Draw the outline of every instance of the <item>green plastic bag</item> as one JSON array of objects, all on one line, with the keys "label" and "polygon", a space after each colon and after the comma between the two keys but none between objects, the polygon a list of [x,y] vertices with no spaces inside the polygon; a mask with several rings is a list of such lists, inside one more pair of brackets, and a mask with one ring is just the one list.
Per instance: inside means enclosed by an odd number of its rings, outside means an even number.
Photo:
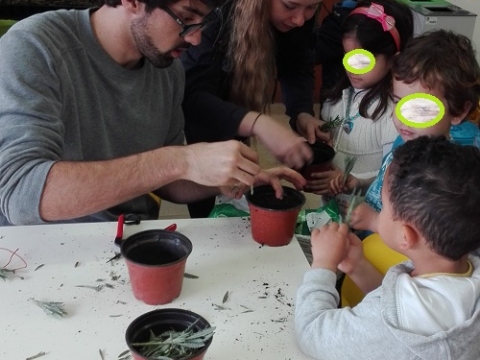
[{"label": "green plastic bag", "polygon": [[339,208],[337,203],[335,199],[331,199],[327,204],[317,209],[302,209],[299,214],[295,230],[295,234],[309,237],[311,234],[311,230],[315,227],[320,227],[331,222],[332,221],[337,222],[341,222],[341,217]]},{"label": "green plastic bag", "polygon": [[248,205],[248,204],[244,195],[241,199],[231,199],[222,195],[218,195],[216,199],[214,207],[210,213],[208,217],[211,218],[239,217],[246,217],[250,215]]},{"label": "green plastic bag", "polygon": [[14,20],[8,20],[0,19],[0,37],[5,33],[6,33],[11,26],[17,22]]}]

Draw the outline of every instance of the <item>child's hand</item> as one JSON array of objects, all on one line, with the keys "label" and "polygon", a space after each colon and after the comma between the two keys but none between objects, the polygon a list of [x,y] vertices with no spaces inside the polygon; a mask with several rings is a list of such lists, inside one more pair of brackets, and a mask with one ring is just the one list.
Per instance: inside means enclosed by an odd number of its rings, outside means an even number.
[{"label": "child's hand", "polygon": [[378,232],[378,213],[371,207],[365,203],[361,203],[352,211],[349,224],[353,228],[359,230],[369,230],[373,232]]},{"label": "child's hand", "polygon": [[322,227],[319,229],[313,229],[311,236],[312,252],[313,259],[312,268],[321,268],[330,270],[334,272],[336,271],[339,264],[346,258],[350,241],[349,238],[349,227],[345,224],[332,223]]},{"label": "child's hand", "polygon": [[332,170],[310,174],[312,175],[310,176],[316,180],[309,180],[307,183],[306,190],[315,194],[320,195],[336,195],[330,191],[330,185],[331,181],[337,177],[339,173],[342,174],[341,170],[337,169],[332,169]]},{"label": "child's hand", "polygon": [[362,243],[360,239],[353,233],[349,233],[348,239],[349,241],[348,251],[346,257],[338,264],[338,269],[348,275],[357,269],[359,264],[366,260],[364,256]]},{"label": "child's hand", "polygon": [[357,187],[359,183],[358,179],[352,175],[348,174],[347,180],[344,185],[344,173],[340,171],[339,171],[336,176],[335,178],[331,179],[329,189],[330,193],[334,195],[341,193],[350,191]]}]

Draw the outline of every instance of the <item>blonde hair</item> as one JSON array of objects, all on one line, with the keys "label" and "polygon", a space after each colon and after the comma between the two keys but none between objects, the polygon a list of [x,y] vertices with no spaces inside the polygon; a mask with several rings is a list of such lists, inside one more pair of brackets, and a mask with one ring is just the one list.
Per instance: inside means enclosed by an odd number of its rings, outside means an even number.
[{"label": "blonde hair", "polygon": [[269,102],[269,90],[271,82],[275,75],[275,57],[274,40],[269,19],[269,1],[263,0],[238,0],[232,10],[231,19],[233,20],[230,44],[227,55],[232,68],[232,81],[230,91],[230,100],[251,110],[262,112]]}]

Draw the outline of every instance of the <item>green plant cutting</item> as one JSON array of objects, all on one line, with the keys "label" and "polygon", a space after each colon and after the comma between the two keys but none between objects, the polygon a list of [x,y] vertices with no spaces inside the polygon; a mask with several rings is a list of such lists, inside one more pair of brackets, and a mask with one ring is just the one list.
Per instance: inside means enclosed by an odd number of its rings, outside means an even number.
[{"label": "green plant cutting", "polygon": [[130,344],[133,346],[140,347],[139,351],[142,355],[150,359],[161,360],[181,360],[189,357],[198,349],[204,347],[207,342],[211,339],[214,333],[215,327],[208,327],[202,330],[195,332],[193,328],[196,322],[183,331],[167,331],[159,335],[155,335],[151,330],[149,342],[135,343]]},{"label": "green plant cutting", "polygon": [[341,118],[337,115],[334,119],[327,120],[324,124],[320,126],[320,131],[325,132],[331,131],[332,130],[343,125],[343,119],[339,119]]}]

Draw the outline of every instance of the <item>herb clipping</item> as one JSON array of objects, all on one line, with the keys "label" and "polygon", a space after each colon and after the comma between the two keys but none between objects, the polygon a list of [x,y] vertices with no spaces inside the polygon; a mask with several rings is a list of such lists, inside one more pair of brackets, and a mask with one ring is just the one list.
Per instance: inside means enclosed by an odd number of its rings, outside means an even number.
[{"label": "herb clipping", "polygon": [[345,217],[345,221],[344,221],[348,226],[350,223],[352,214],[354,209],[364,201],[364,199],[361,195],[361,188],[357,191],[355,187],[349,199],[349,204],[346,216]]},{"label": "herb clipping", "polygon": [[341,118],[337,115],[334,119],[327,120],[324,124],[320,126],[320,131],[325,132],[327,132],[343,125],[343,119],[339,119]]},{"label": "herb clipping", "polygon": [[31,300],[40,307],[42,308],[47,315],[51,315],[60,318],[68,314],[64,309],[64,305],[63,302],[47,302],[39,301],[33,298],[29,299]]},{"label": "herb clipping", "polygon": [[347,156],[344,160],[345,166],[344,176],[342,185],[345,186],[347,181],[347,179],[351,172],[356,162],[357,158],[356,156],[352,156],[352,157]]},{"label": "herb clipping", "polygon": [[191,356],[196,350],[205,346],[207,342],[211,339],[214,333],[215,327],[208,327],[202,330],[195,332],[193,328],[196,322],[183,331],[167,331],[159,335],[155,335],[151,330],[149,342],[135,343],[130,344],[133,346],[140,347],[139,352],[144,356],[148,358],[153,358],[159,360],[163,360],[182,359]]}]

